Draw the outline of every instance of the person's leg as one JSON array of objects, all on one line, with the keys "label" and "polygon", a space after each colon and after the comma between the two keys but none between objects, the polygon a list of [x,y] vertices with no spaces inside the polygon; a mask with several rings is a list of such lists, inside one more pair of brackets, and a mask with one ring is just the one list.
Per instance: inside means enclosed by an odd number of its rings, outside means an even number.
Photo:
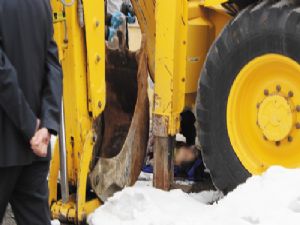
[{"label": "person's leg", "polygon": [[3,167],[5,168],[0,168],[0,180],[1,178],[0,185],[0,224],[2,224],[2,222],[9,200],[14,189],[14,187],[20,173],[22,167]]},{"label": "person's leg", "polygon": [[49,206],[48,205],[48,190],[47,177],[49,169],[49,162],[34,162],[33,164],[24,167],[16,184],[16,187],[10,198],[10,202],[18,225],[51,225]]}]

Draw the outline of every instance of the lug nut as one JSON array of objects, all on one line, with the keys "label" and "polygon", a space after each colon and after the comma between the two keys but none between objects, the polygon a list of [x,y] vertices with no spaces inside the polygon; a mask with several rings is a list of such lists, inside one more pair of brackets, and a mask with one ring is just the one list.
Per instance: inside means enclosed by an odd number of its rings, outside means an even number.
[{"label": "lug nut", "polygon": [[300,112],[300,105],[297,105],[296,107],[296,111],[299,112]]},{"label": "lug nut", "polygon": [[279,141],[277,141],[275,142],[276,146],[280,146],[281,142]]},{"label": "lug nut", "polygon": [[264,95],[267,96],[269,95],[269,90],[265,89],[264,91]]},{"label": "lug nut", "polygon": [[101,59],[100,54],[99,56],[97,53],[95,62],[98,63],[99,63]]},{"label": "lug nut", "polygon": [[296,123],[296,129],[300,129],[300,123]]},{"label": "lug nut", "polygon": [[294,96],[294,93],[291,91],[288,92],[288,97],[291,98]]},{"label": "lug nut", "polygon": [[288,138],[288,142],[292,142],[293,141],[293,137],[289,136]]},{"label": "lug nut", "polygon": [[280,92],[281,91],[281,87],[282,86],[278,85],[276,87],[277,92]]}]

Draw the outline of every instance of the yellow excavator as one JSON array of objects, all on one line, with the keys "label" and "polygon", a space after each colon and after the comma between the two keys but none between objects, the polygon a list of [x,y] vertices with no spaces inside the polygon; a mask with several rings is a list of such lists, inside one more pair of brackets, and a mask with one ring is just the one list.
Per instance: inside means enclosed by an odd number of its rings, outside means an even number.
[{"label": "yellow excavator", "polygon": [[[294,0],[132,0],[131,2],[143,35],[141,49],[135,53],[122,46],[116,49],[109,48],[105,39],[107,9],[104,0],[51,0],[56,41],[59,47],[59,53],[64,73],[63,105],[61,119],[62,123],[58,141],[55,146],[49,177],[49,202],[53,218],[80,224],[85,223],[87,216],[115,192],[135,183],[142,167],[147,147],[150,120],[154,141],[154,186],[166,190],[172,188],[173,178],[173,162],[174,136],[180,132],[180,113],[186,109],[195,109],[197,121],[197,134],[206,167],[216,188],[226,193],[233,189],[252,175],[260,174],[273,165],[280,165],[289,168],[300,168],[300,9],[299,2]],[[148,73],[154,83],[153,109],[149,112],[149,102],[147,94]]]}]

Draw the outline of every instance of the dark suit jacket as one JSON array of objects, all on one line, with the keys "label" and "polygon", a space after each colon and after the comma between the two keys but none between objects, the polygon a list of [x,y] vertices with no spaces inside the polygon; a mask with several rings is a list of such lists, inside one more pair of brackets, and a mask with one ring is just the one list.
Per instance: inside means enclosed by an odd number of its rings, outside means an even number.
[{"label": "dark suit jacket", "polygon": [[29,164],[38,159],[33,153],[29,143],[35,132],[37,118],[41,118],[42,126],[50,129],[53,133],[58,132],[59,128],[60,109],[62,89],[62,73],[58,58],[57,47],[52,37],[53,35],[52,14],[49,0],[0,0],[0,111],[0,167],[23,165]]}]

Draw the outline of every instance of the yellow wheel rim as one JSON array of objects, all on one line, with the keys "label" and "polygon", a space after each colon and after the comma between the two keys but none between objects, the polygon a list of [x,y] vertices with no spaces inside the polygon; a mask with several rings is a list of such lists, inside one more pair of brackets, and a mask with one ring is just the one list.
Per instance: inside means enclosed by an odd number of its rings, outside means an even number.
[{"label": "yellow wheel rim", "polygon": [[290,58],[277,54],[266,54],[251,61],[243,68],[237,76],[233,84],[229,95],[227,107],[227,124],[228,132],[231,144],[234,150],[244,167],[252,174],[260,174],[273,165],[278,165],[290,168],[295,168],[300,167],[300,65],[295,61]]}]

